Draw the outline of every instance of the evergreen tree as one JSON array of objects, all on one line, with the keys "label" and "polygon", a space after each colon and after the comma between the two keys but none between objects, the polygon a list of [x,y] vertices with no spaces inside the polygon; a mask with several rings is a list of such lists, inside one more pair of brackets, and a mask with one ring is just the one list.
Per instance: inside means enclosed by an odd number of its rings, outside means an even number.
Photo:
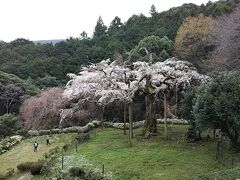
[{"label": "evergreen tree", "polygon": [[121,19],[117,16],[112,20],[112,21],[108,30],[108,34],[113,34],[117,32],[120,28],[122,25]]},{"label": "evergreen tree", "polygon": [[84,30],[80,35],[80,39],[84,39],[88,38],[88,36],[86,32]]},{"label": "evergreen tree", "polygon": [[94,36],[95,37],[100,37],[106,34],[107,27],[105,26],[103,21],[101,17],[102,16],[100,16],[95,27]]},{"label": "evergreen tree", "polygon": [[157,13],[155,5],[152,5],[149,13],[152,15],[150,16],[154,16],[158,14],[158,11]]}]

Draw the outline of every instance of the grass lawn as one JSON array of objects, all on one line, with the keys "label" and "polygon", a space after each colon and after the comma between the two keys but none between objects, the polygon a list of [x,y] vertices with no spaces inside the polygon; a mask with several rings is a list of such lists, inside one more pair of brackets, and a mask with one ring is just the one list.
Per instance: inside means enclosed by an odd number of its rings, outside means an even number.
[{"label": "grass lawn", "polygon": [[[51,149],[58,146],[62,146],[63,144],[68,143],[73,139],[74,134],[57,134],[59,135],[54,135],[50,138],[51,144],[50,146],[47,146],[45,140],[46,142],[46,137],[44,136],[32,137],[34,138],[26,139],[24,140],[9,151],[1,155],[0,156],[0,173],[4,174],[7,170],[9,168],[14,168],[16,171],[16,166],[21,163],[28,161],[29,161],[33,162],[43,158],[44,157],[44,153],[49,151]],[[35,140],[39,143],[38,152],[33,152],[33,144]]]},{"label": "grass lawn", "polygon": [[[160,136],[154,137],[146,140],[139,136],[142,129],[134,130],[135,136],[132,147],[129,147],[127,136],[123,135],[123,131],[115,129],[100,129],[96,130],[96,136],[86,143],[79,145],[77,154],[74,147],[68,153],[68,155],[82,155],[88,159],[94,166],[101,168],[103,163],[105,166],[107,171],[111,171],[116,179],[123,180],[132,180],[136,179],[151,180],[170,179],[174,180],[179,179],[192,179],[192,177],[230,168],[231,156],[229,149],[229,145],[225,142],[223,149],[223,158],[224,156],[223,164],[220,164],[215,161],[215,157],[216,143],[213,141],[208,141],[193,145],[183,142],[183,137],[186,130],[187,126],[173,125],[169,126],[169,140],[165,141],[163,138],[163,124],[159,128]],[[236,167],[240,165],[239,154],[234,154],[234,166]]]}]

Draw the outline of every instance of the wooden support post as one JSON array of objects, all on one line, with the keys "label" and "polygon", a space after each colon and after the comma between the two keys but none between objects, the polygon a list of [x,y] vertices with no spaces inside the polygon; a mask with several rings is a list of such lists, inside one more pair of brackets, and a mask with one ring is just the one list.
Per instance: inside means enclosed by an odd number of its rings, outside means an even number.
[{"label": "wooden support post", "polygon": [[167,140],[167,102],[166,93],[164,93],[164,121],[165,135],[165,140]]},{"label": "wooden support post", "polygon": [[175,109],[175,116],[177,116],[177,112],[178,104],[178,88],[176,88],[175,92],[175,96],[176,100],[175,101],[176,104]]},{"label": "wooden support post", "polygon": [[124,102],[124,135],[126,135],[126,130],[127,126],[126,128],[127,114],[127,104],[128,103]]},{"label": "wooden support post", "polygon": [[78,150],[78,143],[77,139],[75,143],[76,151],[77,153]]},{"label": "wooden support post", "polygon": [[105,168],[103,163],[102,168],[102,178],[104,178]]},{"label": "wooden support post", "polygon": [[64,152],[63,154],[63,147],[62,150],[62,168],[63,170],[64,160],[64,154],[63,156]]},{"label": "wooden support post", "polygon": [[129,107],[129,137],[130,145],[132,145],[133,131],[133,103],[131,102],[130,101],[128,105]]},{"label": "wooden support post", "polygon": [[216,160],[219,162],[223,161],[222,160],[222,134],[221,129],[218,134],[217,144],[216,149]]}]

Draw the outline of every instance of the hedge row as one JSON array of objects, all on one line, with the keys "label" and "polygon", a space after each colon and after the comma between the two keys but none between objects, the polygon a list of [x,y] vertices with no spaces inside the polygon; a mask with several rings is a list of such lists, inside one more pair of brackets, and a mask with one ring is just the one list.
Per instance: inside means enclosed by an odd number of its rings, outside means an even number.
[{"label": "hedge row", "polygon": [[82,127],[80,126],[74,126],[66,128],[61,129],[59,128],[48,130],[42,130],[38,131],[36,130],[32,130],[28,131],[28,134],[31,136],[48,135],[50,134],[67,133],[76,133],[74,132],[81,133],[79,132],[84,133],[86,133],[93,129],[94,128],[100,127],[101,123],[102,122],[95,120]]},{"label": "hedge row", "polygon": [[[124,123],[117,123],[105,122],[104,125],[106,127],[121,129],[124,129]],[[167,123],[170,124],[177,124],[186,125],[189,123],[185,120],[179,119],[167,119]],[[144,119],[143,121],[133,122],[133,128],[138,128],[143,126],[145,122]],[[157,119],[157,123],[160,124],[164,124],[164,119]],[[129,123],[126,123],[126,129],[130,128],[129,127]]]},{"label": "hedge row", "polygon": [[[100,127],[102,123],[100,122],[102,121],[95,120],[82,127],[78,126],[74,126],[66,128],[61,129],[59,128],[48,130],[39,130],[41,131],[32,130],[28,131],[28,134],[32,136],[47,135],[51,134],[66,133],[86,133],[93,129],[94,128]],[[103,125],[105,127],[121,129],[124,129],[124,123],[120,123],[104,122]],[[177,119],[167,119],[168,124],[182,124],[184,125],[189,123],[185,120]],[[145,121],[140,121],[136,122],[133,122],[133,128],[138,128],[143,126]],[[164,123],[164,119],[159,119],[156,121],[160,124]],[[130,128],[129,127],[129,123],[126,123],[126,129]]]},{"label": "hedge row", "polygon": [[17,168],[18,170],[23,172],[30,171],[32,175],[35,175],[40,174],[42,168],[45,162],[45,161],[40,160],[42,161],[33,162],[29,162],[19,163],[21,164],[17,165]]},{"label": "hedge row", "polygon": [[11,149],[11,148],[19,143],[23,138],[22,136],[18,135],[15,136],[7,137],[1,140],[0,143],[0,155],[6,152]]}]

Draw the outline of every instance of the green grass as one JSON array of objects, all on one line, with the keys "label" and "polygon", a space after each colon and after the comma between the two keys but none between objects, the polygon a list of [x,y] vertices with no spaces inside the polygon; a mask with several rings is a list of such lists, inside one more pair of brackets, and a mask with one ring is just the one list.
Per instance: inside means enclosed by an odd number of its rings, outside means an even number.
[{"label": "green grass", "polygon": [[[50,140],[52,145],[48,146],[46,144],[46,137],[44,136],[35,137],[28,139],[24,140],[13,148],[13,149],[1,155],[0,156],[0,173],[5,174],[8,168],[13,168],[16,170],[17,165],[24,162],[29,161],[33,162],[39,160],[39,159],[43,159],[45,152],[47,152],[55,147],[64,145],[65,143],[69,143],[73,138],[74,134],[62,134],[58,135],[53,135],[53,136]],[[35,140],[39,143],[39,145],[38,152],[33,152],[33,144]]]},{"label": "green grass", "polygon": [[[135,130],[135,138],[134,138],[132,147],[130,147],[127,137],[123,135],[123,131],[115,129],[96,130],[96,137],[90,140],[89,142],[79,145],[79,150],[76,154],[74,147],[67,155],[74,155],[78,154],[83,155],[96,167],[101,168],[103,163],[105,166],[107,171],[111,171],[116,178],[120,180],[129,180],[140,179],[147,180],[170,179],[190,179],[195,176],[207,174],[216,171],[227,169],[229,168],[231,157],[229,149],[229,146],[226,142],[223,149],[224,155],[223,153],[224,159],[223,164],[220,164],[215,161],[215,142],[211,141],[202,142],[196,145],[187,144],[183,141],[183,137],[186,130],[187,126],[172,125],[169,129],[169,140],[165,141],[163,138],[163,127],[160,127],[160,136],[146,140],[136,134],[140,134],[141,130]],[[235,157],[235,166],[239,166],[239,156],[238,153]]]}]

